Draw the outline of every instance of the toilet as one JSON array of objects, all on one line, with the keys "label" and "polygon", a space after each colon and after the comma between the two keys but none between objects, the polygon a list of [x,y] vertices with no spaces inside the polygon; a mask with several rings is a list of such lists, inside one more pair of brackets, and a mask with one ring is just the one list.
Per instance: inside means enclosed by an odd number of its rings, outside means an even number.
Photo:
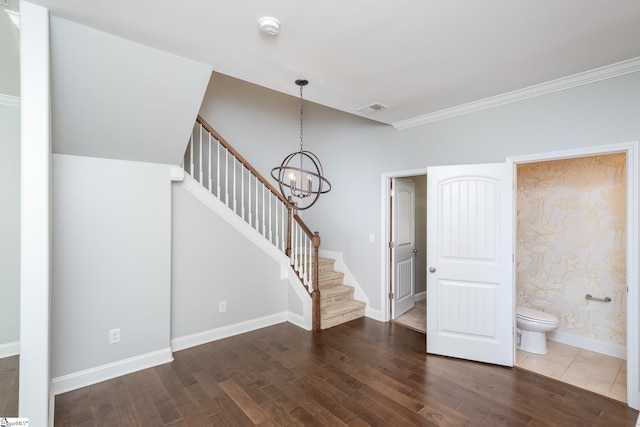
[{"label": "toilet", "polygon": [[553,330],[558,327],[559,321],[556,317],[548,313],[526,307],[516,307],[516,324],[520,334],[520,338],[518,342],[517,348],[523,351],[536,354],[547,354],[546,333]]}]

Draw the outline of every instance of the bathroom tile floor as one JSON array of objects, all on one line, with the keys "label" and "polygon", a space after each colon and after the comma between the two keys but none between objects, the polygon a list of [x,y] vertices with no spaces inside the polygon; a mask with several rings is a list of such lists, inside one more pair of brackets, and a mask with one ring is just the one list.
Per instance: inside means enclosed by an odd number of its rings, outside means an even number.
[{"label": "bathroom tile floor", "polygon": [[517,350],[516,366],[520,368],[534,372],[611,398],[619,401],[626,402],[626,361],[624,360],[548,340],[547,343],[548,355],[537,355]]}]

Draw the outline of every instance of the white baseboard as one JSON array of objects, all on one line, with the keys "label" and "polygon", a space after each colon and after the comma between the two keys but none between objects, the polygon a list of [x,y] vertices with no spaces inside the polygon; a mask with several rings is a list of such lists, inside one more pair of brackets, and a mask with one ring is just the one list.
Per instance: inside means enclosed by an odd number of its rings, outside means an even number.
[{"label": "white baseboard", "polygon": [[384,322],[384,320],[382,316],[382,311],[378,310],[371,309],[368,304],[365,308],[365,317],[371,318],[371,319],[379,321]]},{"label": "white baseboard", "polygon": [[554,331],[546,334],[549,340],[595,352],[606,355],[626,360],[626,347],[622,345],[600,341],[598,341],[585,337],[583,337],[559,331]]},{"label": "white baseboard", "polygon": [[310,322],[302,316],[295,313],[289,312],[287,314],[287,321],[299,327],[308,331],[312,330],[312,328]]},{"label": "white baseboard", "polygon": [[416,293],[414,295],[414,301],[417,302],[424,300],[426,300],[426,291],[422,291],[424,292]]},{"label": "white baseboard", "polygon": [[51,391],[54,396],[60,394],[104,381],[124,375],[141,370],[167,363],[173,360],[172,353],[170,347],[157,351],[118,361],[53,379],[51,385]]},{"label": "white baseboard", "polygon": [[0,345],[0,358],[4,358],[13,356],[21,354],[20,353],[20,344],[18,340],[17,342],[13,342]]},{"label": "white baseboard", "polygon": [[178,351],[221,339],[240,334],[281,323],[289,320],[289,313],[284,312],[234,324],[182,337],[176,338],[171,340],[171,344],[173,351]]}]

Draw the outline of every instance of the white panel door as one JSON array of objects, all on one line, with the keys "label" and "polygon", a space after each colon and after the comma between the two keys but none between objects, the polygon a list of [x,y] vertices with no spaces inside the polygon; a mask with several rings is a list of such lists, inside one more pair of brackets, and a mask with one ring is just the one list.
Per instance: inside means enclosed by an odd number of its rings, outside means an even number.
[{"label": "white panel door", "polygon": [[415,286],[415,186],[413,181],[407,179],[395,178],[393,182],[392,209],[392,247],[391,251],[392,265],[393,291],[392,317],[393,320],[415,306],[414,298]]},{"label": "white panel door", "polygon": [[512,240],[513,228],[513,172],[506,164],[495,164],[434,167],[428,168],[427,234],[428,238],[427,261],[427,352],[448,356],[508,366],[513,366],[513,353],[514,301]]}]

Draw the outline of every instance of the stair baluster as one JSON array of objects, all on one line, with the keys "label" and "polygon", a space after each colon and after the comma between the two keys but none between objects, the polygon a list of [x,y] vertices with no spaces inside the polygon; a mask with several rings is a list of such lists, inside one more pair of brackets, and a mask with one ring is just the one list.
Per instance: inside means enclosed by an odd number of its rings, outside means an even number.
[{"label": "stair baluster", "polygon": [[[199,115],[191,136],[183,164],[186,172],[194,178],[205,188],[262,235],[266,239],[285,253],[290,259],[291,264],[312,298],[313,312],[313,330],[320,330],[320,291],[318,285],[318,254],[320,239],[318,232],[312,233],[293,208],[289,206],[283,196],[270,184],[206,122]],[[237,205],[238,181],[240,186],[240,213]],[[213,163],[213,146],[216,142],[216,159]],[[248,180],[244,179],[245,168],[249,172]],[[255,187],[252,191],[252,175],[255,179]],[[215,192],[213,188],[214,170],[215,168]],[[221,159],[221,149],[224,149],[224,159]],[[240,171],[237,170],[236,162],[240,164]],[[248,213],[245,217],[245,202]],[[224,185],[224,196],[220,193]],[[234,162],[231,168],[229,161]],[[245,188],[248,195],[245,199]],[[205,151],[208,159],[204,159]]]}]

